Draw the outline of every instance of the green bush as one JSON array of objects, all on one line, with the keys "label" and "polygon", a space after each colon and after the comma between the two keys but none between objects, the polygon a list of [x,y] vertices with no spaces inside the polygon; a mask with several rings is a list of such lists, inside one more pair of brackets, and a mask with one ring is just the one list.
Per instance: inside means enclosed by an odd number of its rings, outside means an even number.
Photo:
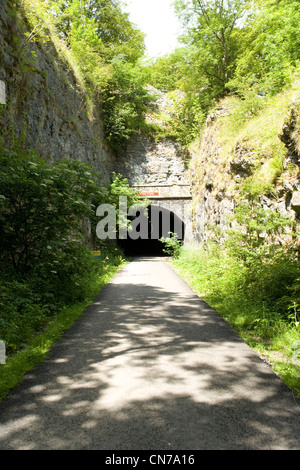
[{"label": "green bush", "polygon": [[89,202],[96,190],[97,175],[93,175],[89,166],[77,161],[69,162],[65,161],[50,167],[43,161],[23,150],[15,152],[4,150],[0,156],[0,229],[2,234],[0,244],[1,249],[0,261],[17,274],[23,275],[39,263],[49,263],[49,252],[58,253],[70,239],[79,241],[83,235],[83,220],[91,216],[92,210]]},{"label": "green bush", "polygon": [[0,156],[0,267],[3,274],[0,286],[0,338],[5,341],[8,353],[13,353],[21,348],[55,316],[66,307],[86,300],[91,294],[92,289],[111,267],[120,265],[123,261],[122,253],[116,246],[107,242],[102,242],[100,261],[92,255],[92,240],[87,241],[84,229],[84,221],[88,220],[93,221],[95,208],[91,201],[96,198],[100,202],[114,203],[117,195],[126,186],[128,195],[131,190],[118,175],[108,188],[99,188],[100,175],[94,174],[89,165],[76,161],[70,162],[66,161],[50,166],[31,152],[21,149],[12,150],[2,149]]}]

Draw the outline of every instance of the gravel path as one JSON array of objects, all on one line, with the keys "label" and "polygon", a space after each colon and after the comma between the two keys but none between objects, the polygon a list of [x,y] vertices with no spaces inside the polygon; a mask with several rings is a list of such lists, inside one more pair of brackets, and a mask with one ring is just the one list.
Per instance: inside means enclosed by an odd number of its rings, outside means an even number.
[{"label": "gravel path", "polygon": [[264,449],[300,449],[300,408],[292,394],[271,370],[235,333],[214,310],[201,300],[161,258],[137,258],[127,265],[102,291],[85,313],[53,348],[48,358],[34,370],[25,376],[23,382],[0,405],[0,449],[32,450],[61,449],[145,450]]}]

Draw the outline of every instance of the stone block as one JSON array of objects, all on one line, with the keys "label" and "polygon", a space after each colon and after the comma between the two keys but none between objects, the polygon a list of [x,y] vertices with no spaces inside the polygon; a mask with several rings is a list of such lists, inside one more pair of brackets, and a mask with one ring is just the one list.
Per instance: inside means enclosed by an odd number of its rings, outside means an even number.
[{"label": "stone block", "polygon": [[296,191],[298,192],[294,192],[292,197],[291,204],[292,209],[298,214],[296,215],[300,215],[300,191]]}]

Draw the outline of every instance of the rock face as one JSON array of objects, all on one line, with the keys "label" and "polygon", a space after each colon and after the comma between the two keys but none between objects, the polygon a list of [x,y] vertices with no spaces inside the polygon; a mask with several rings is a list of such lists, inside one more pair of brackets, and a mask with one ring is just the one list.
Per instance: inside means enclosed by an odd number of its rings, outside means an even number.
[{"label": "rock face", "polygon": [[[130,184],[145,185],[152,185],[161,184],[165,185],[188,184],[187,167],[187,162],[189,155],[182,145],[172,138],[168,137],[161,137],[157,139],[141,132],[132,136],[124,145],[120,151],[117,158],[115,167],[118,172],[128,178]],[[156,125],[163,129],[165,124],[164,120],[172,119],[172,106],[174,106],[173,99],[169,95],[158,90],[151,86],[147,86],[147,92],[154,97],[145,116],[147,124]]]},{"label": "rock face", "polygon": [[291,205],[292,209],[296,212],[299,217],[300,215],[300,191],[296,191],[298,192],[294,192],[291,201]]},{"label": "rock face", "polygon": [[[230,110],[220,106],[208,118],[199,143],[192,150],[192,156],[189,168],[189,176],[192,188],[194,211],[194,224],[196,228],[196,240],[201,241],[209,239],[212,234],[211,228],[223,230],[231,226],[230,216],[234,214],[234,210],[241,198],[240,185],[249,177],[255,177],[257,161],[254,150],[248,142],[239,141],[232,150],[230,157],[222,155],[222,142],[220,138],[221,118],[229,114]],[[294,219],[300,219],[300,173],[291,177],[286,170],[291,162],[295,168],[300,165],[299,141],[296,130],[298,124],[299,112],[295,103],[291,106],[289,115],[278,138],[285,143],[287,151],[281,176],[270,194],[263,194],[259,197],[260,203],[265,209],[272,209],[279,212],[284,216]]]},{"label": "rock face", "polygon": [[23,47],[27,38],[8,13],[6,1],[1,0],[0,5],[0,80],[5,83],[6,91],[6,105],[0,105],[0,137],[6,144],[15,139],[36,150],[39,155],[49,161],[54,162],[67,158],[84,161],[90,164],[101,173],[104,181],[108,180],[113,168],[113,157],[104,143],[100,108],[89,109],[90,104],[76,74],[67,62],[63,62],[51,41],[42,45],[38,42],[30,43],[28,47]]},{"label": "rock face", "polygon": [[[38,155],[50,162],[56,162],[66,158],[72,160],[80,160],[90,164],[101,173],[104,182],[108,182],[113,172],[121,173],[132,184],[183,184],[187,182],[185,175],[186,173],[185,155],[180,145],[172,139],[166,139],[156,142],[151,138],[142,134],[133,135],[116,157],[105,144],[100,105],[91,105],[80,82],[80,78],[67,61],[63,60],[51,41],[46,43],[34,42],[23,47],[27,39],[24,33],[8,13],[6,0],[0,2],[0,82],[6,90],[6,105],[0,105],[0,139],[7,145],[13,140],[19,141],[27,147],[34,149]],[[164,94],[161,93],[155,106],[163,111],[166,105]],[[157,91],[153,89],[156,98]]]},{"label": "rock face", "polygon": [[184,222],[184,238],[187,243],[193,241],[192,210],[192,201],[185,158],[187,158],[182,146],[175,141],[169,138],[164,138],[156,143],[151,137],[141,134],[131,137],[121,152],[116,160],[115,170],[127,178],[131,186],[133,187],[146,197],[151,200],[151,205],[165,209],[169,212],[174,213],[180,220]]},{"label": "rock face", "polygon": [[[6,0],[0,2],[0,81],[2,93],[0,97],[5,104],[0,105],[0,141],[9,146],[15,142],[27,148],[31,148],[42,158],[52,163],[66,159],[83,161],[91,165],[102,174],[102,183],[108,182],[115,171],[128,179],[132,186],[140,184],[148,186],[159,185],[158,192],[161,196],[160,205],[184,214],[186,206],[191,206],[191,197],[186,186],[188,182],[186,168],[186,155],[181,145],[169,137],[156,141],[149,136],[141,134],[133,135],[124,145],[118,155],[114,155],[104,143],[104,135],[101,117],[101,106],[91,102],[86,92],[80,75],[72,63],[61,51],[55,41],[27,43],[26,27],[19,24],[9,15]],[[152,89],[154,94],[153,107],[156,111],[166,113],[169,105],[164,94],[160,93],[157,100],[156,90]],[[167,196],[162,193],[165,189]]]},{"label": "rock face", "polygon": [[6,104],[6,87],[4,82],[2,81],[0,81],[0,104]]},{"label": "rock face", "polygon": [[[101,106],[90,102],[79,74],[70,63],[51,41],[27,43],[26,27],[19,24],[9,15],[6,0],[0,1],[0,81],[5,89],[5,104],[0,105],[0,139],[7,146],[16,141],[25,147],[34,149],[38,155],[51,163],[64,159],[85,161],[102,174],[103,183],[108,182],[115,171],[128,179],[131,185],[141,184],[146,186],[159,185],[158,191],[165,204],[171,204],[170,210],[175,207],[183,211],[187,201],[191,206],[191,198],[187,188],[186,155],[179,143],[170,138],[164,138],[157,142],[149,136],[141,134],[133,135],[124,145],[118,155],[114,155],[105,144],[101,114]],[[154,96],[153,109],[158,112],[168,112],[169,103],[165,95],[152,88]],[[168,193],[167,197],[163,193],[164,189]]]}]

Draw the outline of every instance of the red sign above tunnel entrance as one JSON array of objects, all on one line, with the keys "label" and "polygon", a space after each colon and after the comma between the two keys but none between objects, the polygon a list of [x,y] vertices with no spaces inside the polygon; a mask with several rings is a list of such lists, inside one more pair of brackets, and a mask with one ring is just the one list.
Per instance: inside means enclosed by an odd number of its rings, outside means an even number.
[{"label": "red sign above tunnel entrance", "polygon": [[159,196],[159,192],[142,192],[137,195],[141,196]]}]

